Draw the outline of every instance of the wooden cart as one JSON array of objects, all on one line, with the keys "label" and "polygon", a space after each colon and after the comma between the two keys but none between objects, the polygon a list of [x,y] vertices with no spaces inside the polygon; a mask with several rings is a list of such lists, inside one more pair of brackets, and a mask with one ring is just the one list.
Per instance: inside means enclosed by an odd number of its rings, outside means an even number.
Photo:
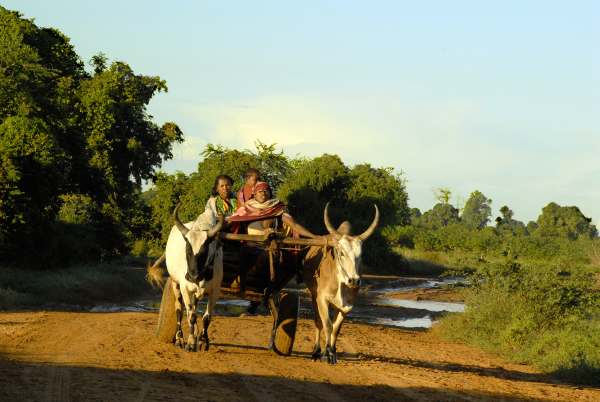
[{"label": "wooden cart", "polygon": [[[296,331],[299,311],[299,297],[295,294],[282,290],[295,276],[298,283],[302,283],[300,246],[333,246],[332,241],[327,239],[302,239],[278,236],[275,232],[264,235],[248,235],[225,233],[219,233],[218,237],[223,243],[223,278],[220,298],[235,298],[238,291],[240,252],[241,242],[249,242],[262,243],[265,247],[265,252],[257,257],[247,274],[246,299],[250,301],[249,313],[253,314],[260,304],[269,308],[273,318],[273,327],[269,347],[275,353],[286,356],[291,354]],[[170,277],[164,288],[156,335],[157,340],[165,342],[173,342],[177,328],[174,296],[171,287]]]}]

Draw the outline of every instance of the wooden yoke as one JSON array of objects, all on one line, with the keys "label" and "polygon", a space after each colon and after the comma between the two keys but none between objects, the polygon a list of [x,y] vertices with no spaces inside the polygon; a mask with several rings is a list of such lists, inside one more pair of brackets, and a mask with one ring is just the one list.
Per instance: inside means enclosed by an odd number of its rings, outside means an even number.
[{"label": "wooden yoke", "polygon": [[292,245],[315,246],[326,246],[333,247],[333,241],[325,238],[315,239],[304,239],[288,237],[282,237],[278,236],[274,237],[267,235],[258,235],[236,234],[222,232],[217,235],[219,239],[235,240],[240,241],[265,242],[272,239],[279,244]]}]

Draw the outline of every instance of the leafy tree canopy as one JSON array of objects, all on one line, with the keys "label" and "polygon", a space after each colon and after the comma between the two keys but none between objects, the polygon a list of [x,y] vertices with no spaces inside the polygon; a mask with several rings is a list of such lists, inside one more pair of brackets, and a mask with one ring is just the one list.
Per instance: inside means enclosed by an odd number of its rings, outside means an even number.
[{"label": "leafy tree canopy", "polygon": [[[29,255],[25,250],[37,249],[40,254],[54,261],[62,259],[47,239],[54,236],[60,224],[83,225],[69,220],[74,208],[67,203],[86,204],[91,217],[86,230],[94,231],[99,247],[109,254],[126,251],[133,223],[139,213],[138,200],[142,180],[149,180],[163,161],[172,157],[172,144],[183,141],[183,135],[175,123],[170,123],[157,127],[146,112],[146,106],[155,93],[167,90],[166,83],[158,77],[136,75],[125,62],[109,63],[102,53],[92,59],[94,74],[88,74],[67,37],[54,28],[40,28],[17,12],[0,7],[0,154],[0,256],[7,260]],[[66,208],[65,213],[59,213],[62,207]]]},{"label": "leafy tree canopy", "polygon": [[451,224],[460,222],[457,209],[450,204],[446,203],[438,203],[430,210],[426,212],[421,216],[420,221],[427,227],[435,229],[440,228],[446,227]]},{"label": "leafy tree canopy", "polygon": [[552,202],[542,209],[542,213],[537,220],[538,229],[537,233],[541,236],[557,236],[564,237],[575,240],[581,237],[590,238],[594,238],[598,237],[598,231],[595,225],[591,224],[592,219],[585,217],[578,207],[574,206],[568,207],[562,207]]},{"label": "leafy tree canopy", "polygon": [[432,186],[431,191],[433,192],[434,196],[433,200],[438,202],[442,204],[447,204],[450,202],[452,191],[447,187],[440,186],[439,188],[433,188]]},{"label": "leafy tree canopy", "polygon": [[499,211],[504,215],[501,217],[496,217],[496,228],[503,230],[511,230],[524,229],[525,227],[524,223],[520,221],[513,219],[514,213],[509,207],[503,206]]},{"label": "leafy tree canopy", "polygon": [[480,230],[486,227],[488,222],[490,222],[491,210],[490,204],[492,203],[492,200],[487,198],[480,192],[476,190],[470,196],[466,204],[461,217],[462,222],[467,228],[472,229]]}]

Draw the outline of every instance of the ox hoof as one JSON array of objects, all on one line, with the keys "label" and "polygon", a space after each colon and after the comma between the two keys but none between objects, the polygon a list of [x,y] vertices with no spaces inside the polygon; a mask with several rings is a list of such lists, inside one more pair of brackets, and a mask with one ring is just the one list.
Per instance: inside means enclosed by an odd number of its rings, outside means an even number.
[{"label": "ox hoof", "polygon": [[207,341],[203,341],[201,344],[201,351],[204,352],[208,351],[210,346],[210,344],[208,340]]},{"label": "ox hoof", "polygon": [[176,340],[175,343],[175,347],[178,348],[182,348],[183,346],[181,341],[180,340]]},{"label": "ox hoof", "polygon": [[185,348],[185,352],[196,352],[197,350],[197,349],[196,345],[194,345],[186,344]]},{"label": "ox hoof", "polygon": [[327,355],[323,355],[322,360],[323,363],[328,364],[336,364],[335,357]]},{"label": "ox hoof", "polygon": [[313,354],[311,359],[312,359],[313,362],[320,361],[321,361],[323,356],[321,355],[323,354],[318,353],[317,354]]}]

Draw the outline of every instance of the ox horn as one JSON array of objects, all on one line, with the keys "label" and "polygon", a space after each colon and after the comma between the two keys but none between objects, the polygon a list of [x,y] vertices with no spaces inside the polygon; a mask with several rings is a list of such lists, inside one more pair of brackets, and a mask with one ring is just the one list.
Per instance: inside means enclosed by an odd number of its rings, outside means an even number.
[{"label": "ox horn", "polygon": [[173,213],[173,218],[176,226],[181,233],[184,237],[188,234],[189,230],[189,229],[184,226],[181,222],[178,217],[178,208],[180,207],[181,203],[181,201],[176,207]]},{"label": "ox horn", "polygon": [[222,213],[219,213],[218,217],[217,218],[217,223],[215,226],[208,230],[207,234],[209,238],[214,238],[217,234],[222,228],[224,224],[224,217]]},{"label": "ox horn", "polygon": [[376,210],[376,214],[373,222],[369,228],[362,234],[356,237],[359,239],[364,242],[374,231],[378,224],[379,218],[379,213],[377,205],[374,205]]},{"label": "ox horn", "polygon": [[328,209],[329,203],[327,203],[327,204],[324,211],[324,219],[325,225],[330,234],[332,234],[335,239],[337,240],[341,239],[342,235],[332,226],[329,220],[328,213]]}]

